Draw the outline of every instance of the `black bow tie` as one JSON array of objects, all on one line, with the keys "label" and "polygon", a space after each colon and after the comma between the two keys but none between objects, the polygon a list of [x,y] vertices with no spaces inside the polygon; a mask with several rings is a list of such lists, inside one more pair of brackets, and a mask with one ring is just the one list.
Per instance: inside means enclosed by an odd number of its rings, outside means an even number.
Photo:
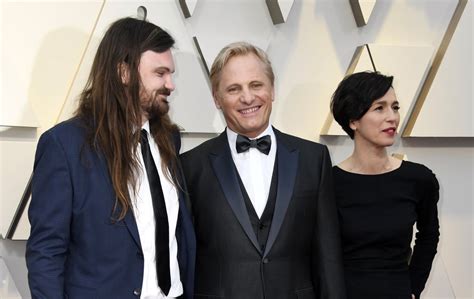
[{"label": "black bow tie", "polygon": [[252,140],[245,136],[239,134],[237,137],[236,143],[236,147],[237,153],[241,153],[249,150],[249,148],[257,148],[258,150],[266,155],[268,155],[270,151],[271,145],[271,139],[270,135],[266,135],[261,137],[257,139],[252,139]]}]

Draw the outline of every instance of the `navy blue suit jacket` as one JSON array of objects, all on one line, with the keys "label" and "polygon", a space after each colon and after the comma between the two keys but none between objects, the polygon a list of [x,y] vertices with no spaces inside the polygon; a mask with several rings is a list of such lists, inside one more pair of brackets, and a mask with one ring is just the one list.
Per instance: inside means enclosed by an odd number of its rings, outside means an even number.
[{"label": "navy blue suit jacket", "polygon": [[[116,197],[104,157],[85,144],[86,130],[79,119],[75,118],[58,125],[43,134],[39,141],[36,153],[32,186],[32,197],[29,209],[29,218],[31,225],[31,233],[27,245],[26,258],[28,270],[28,279],[32,297],[52,299],[57,298],[139,298],[140,289],[142,284],[144,261],[137,226],[131,210],[123,220],[113,222],[111,217]],[[178,257],[185,298],[192,298],[194,276],[195,238],[190,215],[185,204],[185,192],[179,191],[180,206],[176,233],[178,244]],[[180,145],[179,134],[175,136],[175,144],[178,152]]]}]

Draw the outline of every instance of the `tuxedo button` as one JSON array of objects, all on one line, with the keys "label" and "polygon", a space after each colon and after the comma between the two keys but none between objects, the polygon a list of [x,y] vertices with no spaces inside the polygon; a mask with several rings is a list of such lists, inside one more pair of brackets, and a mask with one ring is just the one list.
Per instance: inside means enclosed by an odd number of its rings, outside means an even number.
[{"label": "tuxedo button", "polygon": [[136,253],[137,258],[142,259],[143,259],[143,253],[139,251]]},{"label": "tuxedo button", "polygon": [[136,288],[133,292],[134,295],[139,296],[140,296],[141,292],[141,289],[140,288]]},{"label": "tuxedo button", "polygon": [[264,258],[263,261],[264,264],[266,264],[270,261],[269,260],[268,258]]}]

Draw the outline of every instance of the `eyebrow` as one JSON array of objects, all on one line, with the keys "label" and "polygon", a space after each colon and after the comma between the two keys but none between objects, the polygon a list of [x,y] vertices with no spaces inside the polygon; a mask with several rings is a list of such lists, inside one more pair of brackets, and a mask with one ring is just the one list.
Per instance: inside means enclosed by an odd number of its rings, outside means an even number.
[{"label": "eyebrow", "polygon": [[154,70],[155,72],[160,71],[165,71],[173,73],[175,72],[175,70],[171,70],[170,68],[163,66],[159,66],[161,67],[156,67]]},{"label": "eyebrow", "polygon": [[[388,104],[389,103],[385,100],[377,100],[373,102],[372,105],[384,104]],[[392,105],[395,104],[399,104],[399,103],[398,99],[396,102],[395,100],[392,104]]]},{"label": "eyebrow", "polygon": [[227,89],[233,87],[240,87],[240,84],[236,83],[232,83],[230,84],[226,86],[225,85],[225,89]]}]

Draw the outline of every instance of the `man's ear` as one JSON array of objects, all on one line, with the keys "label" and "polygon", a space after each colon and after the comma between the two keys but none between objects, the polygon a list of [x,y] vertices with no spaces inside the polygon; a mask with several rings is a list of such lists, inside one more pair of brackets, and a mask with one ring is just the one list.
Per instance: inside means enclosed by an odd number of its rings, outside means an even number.
[{"label": "man's ear", "polygon": [[219,100],[217,91],[213,91],[212,95],[213,95],[214,102],[217,109],[221,109],[221,106]]},{"label": "man's ear", "polygon": [[124,62],[120,62],[118,66],[118,73],[121,79],[123,85],[128,85],[130,76],[130,73],[128,64]]}]

